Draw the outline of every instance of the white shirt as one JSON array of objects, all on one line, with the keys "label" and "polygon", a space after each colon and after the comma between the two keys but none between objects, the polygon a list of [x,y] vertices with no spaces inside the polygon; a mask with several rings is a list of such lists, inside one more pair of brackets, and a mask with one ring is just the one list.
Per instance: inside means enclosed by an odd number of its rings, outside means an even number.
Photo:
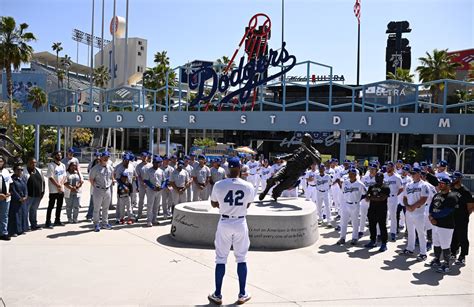
[{"label": "white shirt", "polygon": [[[49,178],[54,178],[59,185],[63,186],[64,183],[66,179],[66,168],[64,164],[60,162],[59,165],[54,162],[49,162],[46,177]],[[48,183],[49,193],[57,193],[59,192],[56,186],[49,180],[48,179]],[[64,191],[64,189],[61,190]]]},{"label": "white shirt", "polygon": [[315,176],[315,180],[316,186],[318,191],[323,192],[327,192],[329,189],[331,185],[331,179],[330,175],[326,174],[325,173],[322,177],[319,173]]},{"label": "white shirt", "polygon": [[[145,178],[144,176],[143,180],[149,180],[154,187],[161,187],[163,182],[164,182],[165,178],[163,170],[159,167],[156,170],[152,167],[146,169]],[[150,188],[147,184],[147,189]]]},{"label": "white shirt", "polygon": [[170,182],[174,182],[176,186],[180,188],[185,187],[185,185],[189,182],[190,178],[190,175],[186,169],[182,168],[180,172],[178,169],[175,169],[172,173],[170,178]]},{"label": "white shirt", "polygon": [[345,202],[352,203],[356,203],[358,204],[361,199],[362,195],[365,195],[366,191],[366,188],[364,184],[359,180],[355,180],[354,182],[350,182],[350,180],[345,180],[343,183],[342,187],[343,199]]},{"label": "white shirt", "polygon": [[202,184],[206,183],[207,178],[210,177],[210,170],[208,166],[204,165],[201,168],[199,164],[198,163],[197,167],[193,167],[192,176],[196,178],[196,183],[198,183]]},{"label": "white shirt", "polygon": [[[429,195],[429,191],[428,187],[424,181],[420,180],[417,182],[412,182],[408,184],[407,185],[404,194],[407,198],[407,201],[408,205],[412,205],[422,198],[423,197],[428,197]],[[424,205],[411,212],[411,213],[416,214],[424,214],[425,210]]]},{"label": "white shirt", "polygon": [[271,167],[272,171],[272,175],[276,173],[285,165],[284,163],[278,164],[279,163],[274,163]]},{"label": "white shirt", "polygon": [[215,184],[211,195],[211,201],[218,202],[219,204],[219,212],[221,215],[236,216],[247,216],[247,205],[252,202],[255,196],[254,188],[252,184],[240,178],[228,178],[220,181]]},{"label": "white shirt", "polygon": [[144,185],[144,183],[143,182],[146,171],[148,168],[152,167],[152,163],[148,163],[143,161],[138,164],[137,165],[135,170],[136,174],[139,178],[139,180],[140,184]]},{"label": "white shirt", "polygon": [[390,197],[399,195],[398,194],[398,191],[402,188],[402,184],[401,177],[397,174],[394,172],[390,177],[387,172],[384,175],[384,182],[390,189]]},{"label": "white shirt", "polygon": [[363,182],[367,189],[371,186],[375,184],[375,176],[371,177],[370,174],[363,176],[361,181]]},{"label": "white shirt", "polygon": [[245,164],[249,167],[249,175],[251,175],[252,176],[257,174],[259,166],[260,166],[260,162],[253,160],[255,161],[249,161]]},{"label": "white shirt", "polygon": [[222,167],[218,167],[217,169],[214,167],[213,166],[210,170],[211,178],[214,183],[214,184],[219,181],[225,178],[226,174],[224,169]]},{"label": "white shirt", "polygon": [[439,179],[446,178],[450,179],[450,174],[448,172],[444,171],[442,172],[436,172],[435,176]]},{"label": "white shirt", "polygon": [[130,183],[134,182],[133,181],[133,177],[136,176],[136,171],[134,166],[132,162],[129,162],[128,166],[126,169],[122,162],[115,167],[115,178],[118,182],[123,172],[124,173],[127,175],[128,181]]},{"label": "white shirt", "polygon": [[271,166],[267,166],[267,167],[262,166],[261,169],[261,178],[264,180],[266,180],[270,178],[271,176],[271,170],[272,172]]},{"label": "white shirt", "polygon": [[316,176],[319,172],[316,170],[308,170],[310,171],[306,171],[304,178],[306,179],[307,184],[311,186],[315,186],[316,185],[315,178]]},{"label": "white shirt", "polygon": [[[6,190],[8,194],[10,187],[10,185],[13,181],[11,177],[11,173],[10,172],[7,168],[3,168],[0,172],[4,179],[6,186]],[[6,201],[9,202],[11,198],[12,197],[7,197]]]}]

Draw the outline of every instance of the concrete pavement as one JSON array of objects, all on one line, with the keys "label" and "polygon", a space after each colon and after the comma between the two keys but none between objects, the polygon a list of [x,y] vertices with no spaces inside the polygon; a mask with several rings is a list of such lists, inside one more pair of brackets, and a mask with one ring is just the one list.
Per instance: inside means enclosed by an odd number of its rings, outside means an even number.
[{"label": "concrete pavement", "polygon": [[[84,222],[27,233],[8,242],[0,242],[0,295],[5,306],[177,306],[208,305],[207,296],[214,288],[214,249],[180,244],[169,237],[170,221],[165,221],[152,228],[144,228],[144,223],[116,226],[111,230],[103,230],[99,233],[93,233],[91,223]],[[376,249],[369,251],[362,247],[368,240],[368,231],[357,247],[334,245],[339,235],[334,230],[320,227],[321,238],[311,247],[285,251],[250,251],[248,258],[248,289],[254,297],[246,304],[262,306],[368,306],[376,305],[393,306],[435,305],[450,306],[472,306],[474,301],[473,272],[473,256],[468,257],[466,266],[453,268],[449,274],[443,275],[425,267],[413,257],[398,256],[396,252],[405,246],[404,238],[389,244],[389,251],[377,254]],[[233,255],[230,255],[223,287],[224,304],[231,304],[236,301],[238,290],[236,267]],[[88,183],[85,183],[80,218],[83,222],[89,199]],[[39,222],[44,223],[47,204],[47,194],[40,205]],[[474,225],[470,223],[470,238],[473,242]]]}]

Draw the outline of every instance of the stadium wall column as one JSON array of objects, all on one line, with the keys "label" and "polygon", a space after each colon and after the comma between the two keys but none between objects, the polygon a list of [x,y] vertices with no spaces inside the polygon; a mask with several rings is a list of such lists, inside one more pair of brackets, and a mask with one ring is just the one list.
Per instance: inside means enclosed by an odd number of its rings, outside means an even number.
[{"label": "stadium wall column", "polygon": [[339,161],[344,161],[344,159],[346,159],[347,141],[346,134],[346,130],[340,130],[340,154]]}]

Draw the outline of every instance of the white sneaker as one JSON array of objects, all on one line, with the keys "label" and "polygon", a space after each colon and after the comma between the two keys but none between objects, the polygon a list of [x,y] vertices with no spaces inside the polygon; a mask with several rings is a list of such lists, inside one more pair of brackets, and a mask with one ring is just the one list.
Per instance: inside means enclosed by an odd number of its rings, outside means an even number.
[{"label": "white sneaker", "polygon": [[240,305],[241,305],[245,303],[251,299],[251,297],[250,293],[247,292],[245,295],[240,295],[240,293],[238,299],[237,304]]},{"label": "white sneaker", "polygon": [[215,293],[212,293],[208,295],[208,300],[213,303],[217,305],[221,305],[222,303],[222,296],[219,296],[221,297],[215,295]]}]

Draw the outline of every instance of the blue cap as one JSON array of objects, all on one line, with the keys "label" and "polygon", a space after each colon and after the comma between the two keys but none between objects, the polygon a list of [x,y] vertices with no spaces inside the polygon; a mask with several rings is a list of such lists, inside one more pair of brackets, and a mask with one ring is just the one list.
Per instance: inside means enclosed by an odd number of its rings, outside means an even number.
[{"label": "blue cap", "polygon": [[451,176],[451,177],[453,180],[460,179],[464,177],[462,173],[458,171],[455,171]]},{"label": "blue cap", "polygon": [[451,180],[449,177],[440,177],[442,178],[438,178],[439,183],[451,184],[452,181]]},{"label": "blue cap", "polygon": [[198,161],[200,159],[205,159],[207,158],[203,155],[199,155],[198,157]]},{"label": "blue cap", "polygon": [[342,162],[345,163],[351,163],[351,160],[347,159],[346,159]]},{"label": "blue cap", "polygon": [[349,168],[348,171],[350,173],[357,173],[357,169],[355,168]]},{"label": "blue cap", "polygon": [[121,177],[127,177],[128,179],[128,174],[126,172],[122,172],[121,175]]},{"label": "blue cap", "polygon": [[389,161],[385,164],[388,166],[394,167],[394,163],[391,161]]},{"label": "blue cap", "polygon": [[163,162],[163,159],[158,155],[154,155],[153,158],[153,163],[159,163]]},{"label": "blue cap", "polygon": [[420,163],[420,167],[421,165],[423,167],[428,165],[427,162],[423,161]]},{"label": "blue cap", "polygon": [[395,162],[399,163],[403,163],[403,161],[402,160],[398,160]]},{"label": "blue cap", "polygon": [[150,153],[146,151],[142,152],[141,155],[142,157],[146,157],[150,156]]},{"label": "blue cap", "polygon": [[190,160],[190,157],[186,155],[185,157],[184,155],[184,160]]},{"label": "blue cap", "polygon": [[131,161],[132,159],[131,155],[129,153],[125,153],[122,157],[122,160]]},{"label": "blue cap", "polygon": [[94,153],[95,158],[96,157],[99,157],[101,154],[97,149]]},{"label": "blue cap", "polygon": [[320,164],[319,165],[319,169],[324,169],[325,167],[326,166],[322,163]]},{"label": "blue cap", "polygon": [[177,156],[175,155],[173,155],[169,158],[173,159],[177,159]]},{"label": "blue cap", "polygon": [[240,159],[235,157],[233,157],[228,160],[228,167],[231,168],[239,168],[241,166],[240,161]]},{"label": "blue cap", "polygon": [[430,164],[428,164],[427,167],[428,169],[432,169],[432,165]]},{"label": "blue cap", "polygon": [[403,166],[402,170],[405,171],[409,172],[411,170],[411,166],[408,164],[407,164]]},{"label": "blue cap", "polygon": [[102,157],[110,157],[110,152],[106,150],[104,151],[99,155]]},{"label": "blue cap", "polygon": [[421,169],[418,167],[413,167],[410,172],[411,173],[421,173]]},{"label": "blue cap", "polygon": [[163,155],[165,156],[162,156],[162,160],[165,161],[165,160],[169,160],[169,157],[167,155]]},{"label": "blue cap", "polygon": [[70,153],[75,153],[74,147],[73,149],[72,147],[68,149],[67,152]]},{"label": "blue cap", "polygon": [[446,167],[448,164],[446,160],[442,160],[440,161],[439,162],[439,166],[444,167]]},{"label": "blue cap", "polygon": [[337,158],[333,158],[332,157],[331,162],[338,162],[338,159]]},{"label": "blue cap", "polygon": [[373,163],[371,163],[370,165],[369,163],[369,168],[377,169],[378,168],[377,164]]},{"label": "blue cap", "polygon": [[196,156],[193,152],[192,154],[191,152],[190,157],[195,157]]},{"label": "blue cap", "polygon": [[384,173],[388,172],[387,171],[387,170],[385,165],[384,164],[381,168],[381,172]]},{"label": "blue cap", "polygon": [[179,160],[177,163],[178,166],[182,165],[180,166],[184,165],[184,161],[183,160]]}]

